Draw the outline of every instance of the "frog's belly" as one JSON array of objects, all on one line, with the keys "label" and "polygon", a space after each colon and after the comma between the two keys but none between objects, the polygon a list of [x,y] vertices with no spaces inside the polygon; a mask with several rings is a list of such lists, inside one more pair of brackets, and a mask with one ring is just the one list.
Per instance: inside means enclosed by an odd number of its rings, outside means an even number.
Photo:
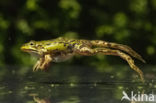
[{"label": "frog's belly", "polygon": [[53,57],[53,62],[61,62],[65,61],[69,59],[74,55],[72,54],[68,54],[66,55],[60,55]]}]

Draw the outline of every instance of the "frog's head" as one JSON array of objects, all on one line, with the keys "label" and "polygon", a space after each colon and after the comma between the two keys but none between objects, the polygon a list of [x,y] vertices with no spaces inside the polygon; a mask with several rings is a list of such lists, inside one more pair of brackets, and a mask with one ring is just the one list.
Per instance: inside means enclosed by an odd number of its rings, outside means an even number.
[{"label": "frog's head", "polygon": [[25,52],[38,54],[39,51],[38,46],[36,41],[31,41],[27,43],[25,43],[25,44],[21,46],[21,50]]}]

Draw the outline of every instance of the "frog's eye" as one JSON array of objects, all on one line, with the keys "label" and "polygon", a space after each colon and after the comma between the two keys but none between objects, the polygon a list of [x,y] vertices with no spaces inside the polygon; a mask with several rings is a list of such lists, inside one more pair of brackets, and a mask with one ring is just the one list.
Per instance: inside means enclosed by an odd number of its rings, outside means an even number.
[{"label": "frog's eye", "polygon": [[33,46],[35,44],[32,42],[30,42],[30,45]]}]

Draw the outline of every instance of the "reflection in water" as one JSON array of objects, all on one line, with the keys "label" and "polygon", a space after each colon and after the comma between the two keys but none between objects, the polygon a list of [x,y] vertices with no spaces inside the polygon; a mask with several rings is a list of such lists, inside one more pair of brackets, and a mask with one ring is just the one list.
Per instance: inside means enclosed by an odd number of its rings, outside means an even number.
[{"label": "reflection in water", "polygon": [[[12,98],[15,103],[106,103],[102,101],[107,101],[107,103],[121,103],[119,102],[126,103],[135,103],[134,101],[132,102],[126,99],[121,100],[123,96],[123,90],[125,95],[125,92],[127,96],[131,96],[131,91],[133,91],[137,94],[139,90],[139,92],[140,94],[145,92],[140,92],[143,91],[145,88],[147,94],[152,89],[147,89],[148,85],[147,87],[146,85],[144,89],[144,85],[136,83],[135,84],[131,82],[127,83],[103,83],[96,83],[96,85],[91,83],[89,84],[82,84],[84,83],[78,84],[72,84],[72,85],[67,83],[65,84],[49,84],[33,82],[34,83],[31,82],[27,83],[21,84],[18,89],[12,90],[12,93],[3,95],[1,93],[0,99],[0,103],[12,103]],[[9,88],[6,90],[10,91]],[[138,102],[141,103],[145,103],[143,102]]]},{"label": "reflection in water", "polygon": [[48,100],[46,99],[41,99],[37,97],[33,97],[34,101],[38,103],[53,103]]},{"label": "reflection in water", "polygon": [[[33,97],[33,101],[37,103],[53,103],[50,101],[51,100],[45,97],[43,98],[39,98],[38,94],[29,94],[29,96]],[[59,103],[79,103],[80,102],[78,98],[74,97],[72,97],[67,100],[65,100]]]},{"label": "reflection in water", "polygon": [[33,97],[33,100],[37,103],[53,103],[51,102],[50,101],[50,100],[46,98],[42,98],[42,99],[38,97],[38,94],[29,94],[29,96]]},{"label": "reflection in water", "polygon": [[[74,72],[68,71],[70,68],[69,68],[57,77],[55,74],[59,74],[58,71],[54,71],[50,73],[46,73],[48,74],[42,72],[37,74],[38,73],[31,73],[31,72],[25,76],[25,78],[21,76],[17,76],[17,74],[11,74],[4,77],[3,81],[0,81],[0,103],[122,103],[134,103],[136,102],[131,102],[125,99],[122,102],[121,100],[123,96],[123,90],[129,96],[131,95],[131,91],[132,91],[137,94],[140,93],[148,94],[151,93],[156,93],[156,87],[155,83],[156,83],[155,79],[150,76],[153,80],[149,80],[145,82],[145,84],[139,82],[135,81],[136,80],[132,81],[131,80],[126,78],[130,76],[128,75],[121,75],[124,77],[120,79],[122,80],[116,80],[116,75],[114,75],[114,78],[108,78],[110,75],[109,76],[94,72],[93,71],[87,74],[81,74],[84,69],[85,68],[75,68]],[[154,72],[146,72],[145,76],[146,75],[148,74],[150,75],[154,74]],[[88,70],[95,70],[93,69],[85,69]],[[56,69],[54,70],[60,70],[58,69],[60,68]],[[62,71],[62,68],[59,69]],[[72,71],[74,69],[72,68],[71,68]],[[73,80],[77,80],[78,81],[73,81]],[[143,102],[138,102],[141,103],[145,103]],[[148,76],[147,75],[146,80]],[[148,70],[150,69],[145,69]]]},{"label": "reflection in water", "polygon": [[[140,94],[138,95],[144,94],[144,88],[139,89],[137,86],[141,85],[139,84],[133,85],[125,84],[125,83],[117,85],[116,83],[108,84],[101,84],[97,83],[96,85],[94,84],[72,84],[74,85],[68,84],[47,84],[45,85],[47,86],[42,86],[46,84],[44,84],[37,85],[41,87],[40,90],[37,86],[33,88],[38,90],[33,90],[33,93],[29,94],[29,96],[33,97],[34,102],[39,103],[82,103],[80,102],[89,103],[106,103],[102,101],[107,101],[107,103],[116,103],[120,102],[125,103],[136,103],[135,101],[131,101],[125,98],[122,100],[121,100],[123,96],[122,94],[124,93],[125,95],[125,92],[127,97],[128,95],[130,99],[131,97],[131,91],[134,91],[134,93],[138,93],[138,90]],[[138,102],[141,103],[145,103],[143,102]],[[48,87],[47,85],[48,85],[50,86]],[[43,91],[45,92],[42,92]]]}]

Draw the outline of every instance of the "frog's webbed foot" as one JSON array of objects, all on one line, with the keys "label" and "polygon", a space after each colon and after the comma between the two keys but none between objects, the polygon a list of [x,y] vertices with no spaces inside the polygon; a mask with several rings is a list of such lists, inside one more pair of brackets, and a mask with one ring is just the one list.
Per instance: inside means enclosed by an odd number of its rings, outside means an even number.
[{"label": "frog's webbed foot", "polygon": [[94,55],[100,53],[104,54],[105,55],[110,55],[119,56],[128,62],[129,66],[138,73],[140,77],[142,82],[144,82],[144,78],[143,73],[134,63],[133,59],[128,55],[118,50],[114,50],[106,48],[96,48],[92,49],[87,47],[85,47],[81,48],[81,49],[76,51],[78,54],[90,56],[90,55]]},{"label": "frog's webbed foot", "polygon": [[91,42],[93,46],[97,46],[101,47],[112,48],[124,51],[131,55],[132,56],[145,63],[145,60],[136,52],[131,48],[129,46],[115,43],[103,41],[101,40],[92,40]]},{"label": "frog's webbed foot", "polygon": [[49,65],[52,60],[51,56],[49,55],[45,55],[41,58],[40,58],[34,66],[33,69],[33,71],[37,71],[38,69],[45,70]]}]

